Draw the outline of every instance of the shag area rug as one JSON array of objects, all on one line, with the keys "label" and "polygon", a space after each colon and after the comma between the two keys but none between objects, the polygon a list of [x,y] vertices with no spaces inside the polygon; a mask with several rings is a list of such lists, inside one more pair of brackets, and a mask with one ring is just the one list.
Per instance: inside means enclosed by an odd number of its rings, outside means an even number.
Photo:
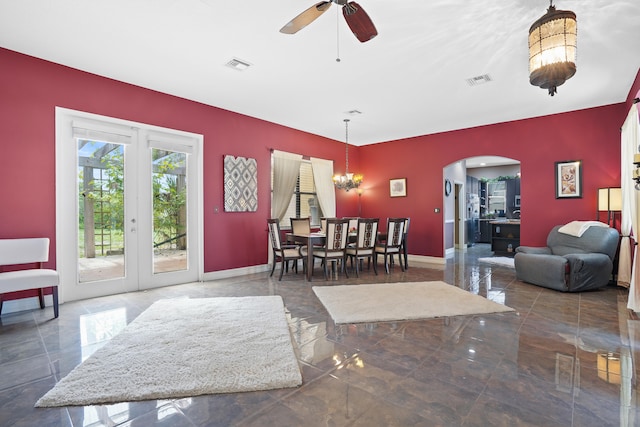
[{"label": "shag area rug", "polygon": [[102,404],[120,402],[188,397],[206,394],[238,392],[294,387],[302,383],[301,373],[294,351],[281,297],[276,296],[187,299],[169,299],[157,301],[127,326],[124,330],[73,370],[37,402],[35,407],[48,407]]},{"label": "shag area rug", "polygon": [[422,319],[463,315],[483,314],[514,311],[514,309],[468,292],[439,280],[429,282],[416,282],[329,286],[314,286],[313,290],[331,316],[335,323],[357,323]]},{"label": "shag area rug", "polygon": [[485,257],[483,258],[478,258],[478,261],[481,262],[493,264],[507,267],[514,268],[514,258],[506,257]]}]

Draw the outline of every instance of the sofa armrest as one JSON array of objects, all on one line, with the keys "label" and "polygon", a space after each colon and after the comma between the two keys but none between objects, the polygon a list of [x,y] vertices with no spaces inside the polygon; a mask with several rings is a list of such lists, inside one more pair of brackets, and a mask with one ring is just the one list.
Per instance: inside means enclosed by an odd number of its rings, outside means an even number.
[{"label": "sofa armrest", "polygon": [[552,253],[550,248],[546,247],[540,247],[522,246],[518,246],[516,249],[516,253],[542,254],[551,255]]},{"label": "sofa armrest", "polygon": [[576,292],[599,288],[607,285],[611,279],[611,275],[613,270],[613,264],[608,255],[599,253],[581,253],[577,254],[568,254],[563,257],[568,260],[570,274],[568,284],[569,292]]},{"label": "sofa armrest", "polygon": [[514,258],[517,279],[533,284],[561,291],[568,291],[567,283],[568,261],[565,257],[547,254],[519,252],[517,252]]}]

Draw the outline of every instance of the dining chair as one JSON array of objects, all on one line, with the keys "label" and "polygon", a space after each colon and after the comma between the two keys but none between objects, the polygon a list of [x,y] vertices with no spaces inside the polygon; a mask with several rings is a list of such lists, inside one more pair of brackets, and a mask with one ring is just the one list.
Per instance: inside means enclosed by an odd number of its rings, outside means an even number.
[{"label": "dining chair", "polygon": [[392,264],[393,255],[398,253],[398,261],[403,272],[405,269],[401,254],[401,248],[404,235],[404,229],[406,218],[388,218],[387,223],[387,233],[386,242],[375,245],[374,254],[374,263],[377,263],[377,255],[383,255],[384,257],[385,272],[389,275],[389,264]]},{"label": "dining chair", "polygon": [[280,261],[281,265],[280,275],[278,280],[281,280],[286,267],[289,261],[294,261],[294,265],[293,267],[297,273],[298,260],[302,259],[298,246],[286,244],[282,244],[281,233],[279,222],[279,218],[267,219],[270,240],[274,258],[270,277],[273,276],[277,262]]},{"label": "dining chair", "polygon": [[[355,266],[356,276],[359,277],[359,267],[363,259],[367,259],[369,266],[374,256],[374,250],[376,243],[377,233],[379,222],[379,218],[360,218],[357,223],[356,232],[356,242],[347,246],[346,253],[351,262],[352,267],[355,260]],[[377,275],[377,267],[374,261],[373,266],[375,274]]]},{"label": "dining chair", "polygon": [[[346,250],[348,235],[348,219],[328,218],[326,224],[326,244],[322,247],[313,247],[313,257],[323,260],[323,268],[325,280],[328,280],[328,263],[332,262],[332,271],[336,269],[336,263],[340,263],[342,271],[348,279],[348,274],[345,267],[346,259]],[[304,253],[304,248],[301,248],[301,253],[303,256],[303,263],[306,256]],[[313,266],[306,266],[306,268],[313,268]]]},{"label": "dining chair", "polygon": [[310,217],[304,218],[290,218],[290,222],[291,226],[292,234],[309,234],[311,231]]}]

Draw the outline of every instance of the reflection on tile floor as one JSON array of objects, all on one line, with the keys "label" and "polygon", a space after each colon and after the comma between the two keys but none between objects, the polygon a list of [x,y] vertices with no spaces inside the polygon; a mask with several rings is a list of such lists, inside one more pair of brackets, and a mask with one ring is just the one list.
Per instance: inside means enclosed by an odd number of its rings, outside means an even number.
[{"label": "reflection on tile floor", "polygon": [[[411,268],[403,274],[397,265],[390,275],[363,272],[359,279],[341,277],[325,283],[319,269],[312,285],[441,280],[516,309],[514,313],[453,317],[428,320],[335,326],[301,274],[286,273],[281,283],[264,273],[62,304],[59,319],[53,321],[51,309],[2,315],[0,319],[0,426],[270,426],[629,426],[640,425],[637,401],[636,363],[640,339],[640,322],[626,310],[627,290],[611,286],[589,293],[565,294],[516,281],[513,269],[480,263],[477,258],[491,255],[486,245],[478,245],[448,260],[445,269]],[[135,402],[101,406],[36,409],[32,405],[58,381],[123,328],[157,299],[183,296],[200,297],[271,295],[283,296],[303,375],[303,386],[293,389],[193,397],[175,400]]]}]

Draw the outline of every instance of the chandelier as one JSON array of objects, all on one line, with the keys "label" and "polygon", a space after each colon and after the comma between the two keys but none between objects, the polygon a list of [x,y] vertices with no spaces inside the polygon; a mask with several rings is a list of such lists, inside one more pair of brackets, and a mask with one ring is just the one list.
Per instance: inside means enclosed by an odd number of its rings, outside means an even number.
[{"label": "chandelier", "polygon": [[551,1],[548,12],[531,25],[529,32],[529,60],[530,84],[548,90],[551,97],[557,92],[557,86],[561,85],[575,74],[576,70],[577,38],[577,24],[575,12],[556,10]]},{"label": "chandelier", "polygon": [[348,145],[348,127],[349,119],[344,119],[345,125],[345,140],[346,158],[345,175],[334,175],[333,180],[336,188],[344,190],[348,192],[350,190],[358,187],[362,183],[363,177],[361,174],[357,174],[349,173]]}]

